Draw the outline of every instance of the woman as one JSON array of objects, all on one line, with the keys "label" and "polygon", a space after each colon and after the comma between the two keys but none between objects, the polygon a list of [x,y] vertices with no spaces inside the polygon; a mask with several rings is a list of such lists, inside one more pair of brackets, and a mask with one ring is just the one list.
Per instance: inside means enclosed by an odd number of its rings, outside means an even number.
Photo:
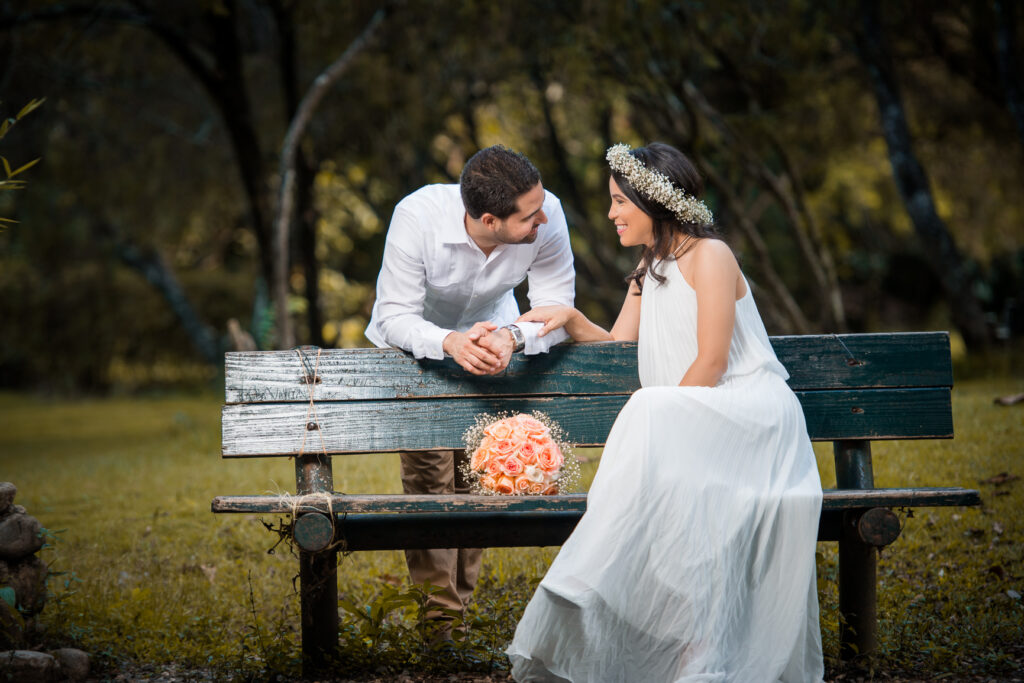
[{"label": "woman", "polygon": [[542,307],[527,312],[519,320],[544,322],[543,334],[562,327],[577,341],[638,340],[641,388],[627,402],[612,428],[588,498],[588,510],[556,558],[524,613],[508,651],[516,681],[819,681],[823,675],[814,560],[821,501],[821,483],[799,403],[785,382],[789,375],[776,358],[746,282],[729,247],[716,236],[710,213],[698,197],[702,189],[699,174],[684,154],[667,145],[656,143],[632,151],[620,144],[609,149],[611,207],[609,214],[624,246],[644,245],[642,261],[630,277],[626,300],[610,333],[570,307]]}]

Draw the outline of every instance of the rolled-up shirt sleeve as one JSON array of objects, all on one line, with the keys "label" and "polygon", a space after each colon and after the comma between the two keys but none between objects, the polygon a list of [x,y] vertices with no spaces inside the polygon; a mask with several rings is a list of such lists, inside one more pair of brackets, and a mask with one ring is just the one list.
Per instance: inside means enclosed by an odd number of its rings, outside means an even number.
[{"label": "rolled-up shirt sleeve", "polygon": [[[544,242],[528,272],[529,284],[528,297],[532,308],[548,305],[574,306],[575,280],[574,262],[570,242],[567,223],[560,203],[555,197],[554,204],[548,212],[548,224],[549,238]],[[548,352],[551,347],[569,338],[563,328],[541,337],[536,336],[543,325],[539,323],[522,322],[517,324],[523,332],[525,339],[524,353],[530,355]]]},{"label": "rolled-up shirt sleeve", "polygon": [[377,285],[377,327],[385,343],[408,351],[418,358],[444,359],[443,341],[452,330],[443,328],[424,319],[423,315],[426,292],[426,274],[423,247],[414,217],[400,207],[396,211],[390,226]]}]

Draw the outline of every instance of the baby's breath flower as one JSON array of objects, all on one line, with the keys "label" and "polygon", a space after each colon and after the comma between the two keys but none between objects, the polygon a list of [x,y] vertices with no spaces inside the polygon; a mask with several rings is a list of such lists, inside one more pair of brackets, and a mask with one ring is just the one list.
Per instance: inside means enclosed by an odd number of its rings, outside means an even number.
[{"label": "baby's breath flower", "polygon": [[638,159],[630,154],[630,145],[619,143],[607,149],[606,158],[611,168],[619,173],[628,180],[631,186],[646,197],[664,206],[674,213],[681,222],[709,224],[713,223],[713,215],[704,202],[674,186],[669,178],[657,170],[649,169]]}]

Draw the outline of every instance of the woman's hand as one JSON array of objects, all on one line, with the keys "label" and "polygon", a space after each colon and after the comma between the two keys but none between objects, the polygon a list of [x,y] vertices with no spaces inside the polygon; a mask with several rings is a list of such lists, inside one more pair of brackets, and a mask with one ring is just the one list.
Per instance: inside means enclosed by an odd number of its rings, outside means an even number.
[{"label": "woman's hand", "polygon": [[516,322],[540,322],[545,324],[538,333],[539,337],[565,326],[571,322],[579,312],[573,307],[553,305],[551,306],[539,306],[521,315]]},{"label": "woman's hand", "polygon": [[543,336],[548,333],[564,327],[567,334],[577,342],[606,341],[612,340],[612,336],[607,331],[591,322],[579,311],[573,307],[552,305],[553,306],[539,306],[525,313],[518,318],[517,322],[543,322],[543,328],[538,332],[538,336]]}]

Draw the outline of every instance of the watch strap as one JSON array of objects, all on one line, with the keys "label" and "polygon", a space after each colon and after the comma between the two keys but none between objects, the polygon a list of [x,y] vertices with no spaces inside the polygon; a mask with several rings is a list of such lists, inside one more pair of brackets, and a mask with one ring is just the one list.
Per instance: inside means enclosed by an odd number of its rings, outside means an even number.
[{"label": "watch strap", "polygon": [[503,329],[507,329],[513,338],[514,346],[513,352],[521,352],[525,347],[525,337],[521,329],[516,324],[510,324],[503,326]]}]

